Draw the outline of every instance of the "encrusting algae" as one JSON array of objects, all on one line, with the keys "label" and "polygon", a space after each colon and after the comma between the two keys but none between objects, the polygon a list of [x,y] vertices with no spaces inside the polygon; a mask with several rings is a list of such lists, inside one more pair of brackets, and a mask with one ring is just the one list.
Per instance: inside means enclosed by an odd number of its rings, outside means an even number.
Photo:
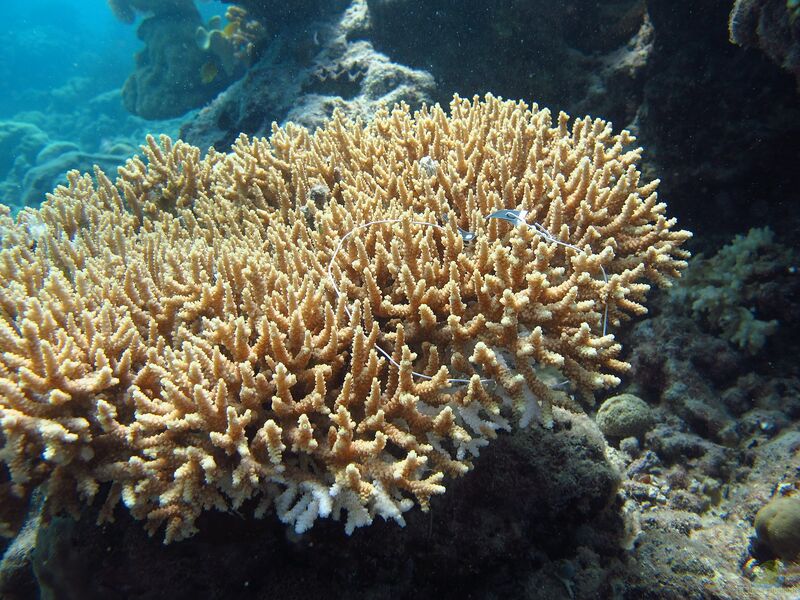
[{"label": "encrusting algae", "polygon": [[[450,115],[437,106],[412,114],[405,105],[378,113],[370,124],[352,123],[339,113],[315,134],[296,126],[274,127],[271,140],[240,137],[229,154],[201,151],[183,142],[149,138],[142,158],[129,160],[114,183],[98,168],[92,176],[72,172],[38,210],[25,209],[14,221],[4,209],[0,258],[0,422],[5,466],[0,495],[5,532],[13,532],[34,488],[46,483],[48,511],[71,510],[100,494],[105,499],[98,519],[109,520],[119,501],[153,533],[164,524],[166,543],[193,535],[197,517],[207,509],[232,510],[253,498],[258,516],[270,509],[301,533],[321,517],[344,518],[347,533],[379,516],[403,524],[403,513],[416,503],[425,511],[433,495],[444,493],[445,477],[465,474],[481,447],[509,425],[509,416],[549,426],[552,404],[590,400],[594,391],[616,385],[626,367],[612,331],[623,320],[643,313],[648,281],[664,286],[686,266],[685,231],[675,231],[655,193],[658,182],[642,182],[636,165],[641,153],[626,130],[616,136],[603,120],[558,118],[553,124],[549,110],[488,96],[483,100],[453,98]],[[518,210],[525,223],[485,217],[500,209]],[[569,385],[553,387],[545,374],[550,369]]]}]

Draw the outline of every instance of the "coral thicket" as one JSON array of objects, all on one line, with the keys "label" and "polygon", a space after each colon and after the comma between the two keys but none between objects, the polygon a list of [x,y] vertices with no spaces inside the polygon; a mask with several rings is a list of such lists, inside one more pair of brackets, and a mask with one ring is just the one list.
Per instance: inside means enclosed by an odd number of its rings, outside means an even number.
[{"label": "coral thicket", "polygon": [[[202,511],[254,506],[257,516],[270,509],[300,532],[322,517],[344,518],[347,532],[381,517],[403,524],[403,513],[416,503],[424,510],[450,477],[465,474],[481,447],[516,420],[550,426],[553,404],[575,405],[616,384],[627,366],[613,332],[623,320],[644,313],[649,281],[664,286],[686,266],[685,231],[675,230],[656,194],[657,181],[644,182],[636,166],[641,154],[629,132],[614,133],[603,120],[552,118],[549,110],[489,97],[453,100],[449,114],[436,105],[413,114],[404,106],[382,111],[367,126],[338,115],[313,134],[298,126],[274,127],[270,140],[241,136],[229,154],[201,150],[179,141],[149,139],[142,158],[129,160],[114,182],[98,168],[92,176],[73,172],[39,209],[2,217],[0,321],[0,420],[6,476],[0,488],[5,525],[14,529],[13,513],[41,483],[46,486],[49,510],[69,509],[102,493],[101,520],[109,519],[120,502],[153,533],[164,524],[166,542],[190,536]],[[486,218],[499,210],[515,210],[516,219]]]}]

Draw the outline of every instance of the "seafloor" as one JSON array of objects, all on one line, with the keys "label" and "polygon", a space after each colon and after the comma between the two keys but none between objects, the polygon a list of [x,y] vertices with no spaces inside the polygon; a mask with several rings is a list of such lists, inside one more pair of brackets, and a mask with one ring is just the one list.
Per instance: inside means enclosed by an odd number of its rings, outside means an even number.
[{"label": "seafloor", "polygon": [[[487,93],[534,102],[576,116],[597,115],[633,132],[642,146],[644,174],[661,179],[659,194],[682,227],[693,231],[691,266],[672,290],[650,293],[648,314],[615,332],[632,366],[619,387],[602,396],[585,415],[557,409],[552,431],[535,426],[502,435],[483,452],[469,475],[448,484],[448,493],[433,500],[430,513],[409,512],[405,529],[380,521],[347,537],[338,523],[322,522],[301,536],[288,531],[272,516],[257,521],[234,514],[205,513],[193,538],[165,546],[120,509],[115,524],[95,527],[94,506],[77,522],[66,515],[44,520],[33,505],[23,531],[6,543],[0,573],[2,599],[309,598],[800,599],[800,553],[791,558],[755,534],[754,517],[772,498],[800,498],[800,405],[798,236],[800,219],[800,8],[794,0],[592,1],[499,0],[466,3],[456,0],[306,0],[294,3],[248,0],[236,3],[265,28],[251,30],[253,47],[204,87],[195,79],[204,56],[181,56],[175,49],[198,25],[158,7],[138,27],[146,46],[124,88],[85,98],[91,86],[79,79],[54,92],[48,111],[22,113],[0,123],[0,194],[12,207],[37,206],[69,169],[89,170],[94,163],[110,173],[135,150],[147,131],[171,133],[199,146],[226,150],[239,134],[269,135],[273,121],[318,126],[336,107],[367,120],[381,104],[403,101],[412,106]],[[787,534],[800,549],[800,511],[795,507]],[[113,2],[118,11],[152,8],[148,2]]]}]

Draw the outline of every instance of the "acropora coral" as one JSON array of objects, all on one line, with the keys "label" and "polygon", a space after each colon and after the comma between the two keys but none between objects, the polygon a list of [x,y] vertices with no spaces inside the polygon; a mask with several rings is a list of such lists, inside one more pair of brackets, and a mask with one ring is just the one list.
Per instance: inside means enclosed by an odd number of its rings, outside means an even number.
[{"label": "acropora coral", "polygon": [[[594,391],[615,386],[626,367],[613,332],[622,320],[644,313],[649,282],[666,286],[686,265],[688,232],[676,230],[655,192],[659,181],[643,182],[637,164],[642,153],[627,130],[615,135],[603,119],[553,117],[547,108],[490,97],[453,100],[449,114],[437,105],[412,114],[406,105],[379,112],[370,123],[351,122],[340,113],[314,133],[293,125],[274,126],[270,140],[240,137],[228,154],[153,137],[113,180],[97,168],[93,175],[72,172],[39,209],[0,218],[0,425],[3,443],[2,516],[8,532],[18,526],[14,514],[38,486],[46,486],[49,511],[73,509],[103,493],[99,521],[109,520],[120,502],[153,533],[164,525],[166,543],[193,535],[199,514],[209,509],[234,510],[253,498],[257,517],[270,509],[301,533],[321,517],[344,519],[347,533],[380,517],[404,524],[403,513],[416,504],[426,511],[433,496],[445,492],[446,477],[467,473],[480,449],[516,418],[549,426],[552,403],[574,404],[572,395],[590,400]],[[548,386],[547,368],[570,385]],[[486,218],[504,209],[516,219]]]}]

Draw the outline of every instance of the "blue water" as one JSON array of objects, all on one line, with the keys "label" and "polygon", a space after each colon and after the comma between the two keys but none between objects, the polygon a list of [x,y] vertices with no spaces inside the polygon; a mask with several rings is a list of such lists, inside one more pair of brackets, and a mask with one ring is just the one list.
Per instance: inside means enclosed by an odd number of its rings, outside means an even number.
[{"label": "blue water", "polygon": [[[38,206],[55,186],[65,182],[65,174],[70,170],[90,171],[95,163],[112,175],[118,166],[136,152],[148,133],[177,135],[183,118],[166,121],[147,121],[133,115],[123,107],[121,88],[135,67],[135,54],[144,47],[136,30],[144,17],[139,14],[134,24],[121,23],[114,15],[105,0],[3,0],[0,22],[0,82],[0,201],[16,211],[25,206]],[[227,6],[217,2],[198,3],[198,9],[205,20],[216,14],[223,14]]]},{"label": "blue water", "polygon": [[140,46],[133,28],[117,21],[103,0],[69,2],[65,0],[13,0],[6,3],[4,18],[0,22],[0,34],[4,40],[3,59],[0,63],[0,76],[7,92],[0,96],[0,118],[10,118],[21,111],[46,109],[52,100],[52,92],[61,88],[77,77],[91,79],[88,87],[98,91],[104,91],[121,85],[133,64],[133,54]]},{"label": "blue water", "polygon": [[[265,31],[251,62],[242,58],[226,73],[211,48],[194,51],[202,56],[192,63],[185,52],[195,44],[197,23],[165,23],[157,40],[188,40],[165,61],[153,34],[148,47],[155,57],[150,64],[135,57],[146,46],[136,35],[145,17],[139,14],[134,23],[121,23],[104,0],[0,0],[0,173],[0,202],[15,211],[38,207],[71,170],[91,174],[96,164],[112,178],[121,164],[138,151],[147,134],[165,133],[205,149],[212,145],[223,153],[240,132],[252,137],[270,134],[270,123],[296,120],[313,128],[334,106],[353,111],[353,118],[370,118],[366,109],[377,106],[382,97],[447,104],[455,91],[467,98],[476,93],[490,92],[552,109],[554,117],[562,108],[576,118],[588,114],[614,122],[614,132],[629,125],[645,149],[640,165],[645,181],[660,177],[659,198],[667,203],[666,215],[678,218],[678,226],[695,232],[691,245],[697,258],[671,295],[650,290],[648,313],[624,323],[613,323],[610,290],[616,294],[631,283],[627,269],[645,254],[625,258],[626,249],[647,245],[649,234],[627,241],[625,217],[607,226],[598,200],[590,200],[599,215],[580,219],[579,229],[593,228],[602,239],[590,241],[589,246],[602,244],[616,254],[609,270],[575,245],[573,224],[566,219],[561,229],[548,224],[563,219],[557,214],[517,240],[551,244],[552,253],[534,245],[539,272],[525,269],[530,286],[546,275],[549,288],[526,297],[520,289],[506,289],[514,299],[530,301],[516,332],[508,332],[510,303],[495,311],[506,334],[529,333],[535,328],[545,332],[546,340],[557,351],[585,335],[576,328],[588,307],[569,314],[563,300],[555,314],[547,307],[549,291],[579,281],[578,289],[607,289],[593,301],[605,311],[594,333],[613,334],[624,348],[619,357],[633,364],[618,387],[600,392],[596,399],[627,431],[600,426],[608,436],[608,448],[590,421],[598,413],[586,403],[586,414],[568,416],[563,410],[550,430],[534,427],[515,438],[501,437],[491,451],[475,461],[475,472],[454,486],[427,516],[411,511],[405,531],[381,521],[345,539],[339,525],[326,523],[304,537],[284,528],[275,514],[255,523],[251,503],[230,505],[230,512],[206,510],[197,523],[202,533],[192,541],[163,548],[164,527],[151,540],[145,537],[140,511],[118,507],[116,523],[97,528],[88,508],[79,529],[68,520],[30,518],[28,529],[12,542],[2,538],[24,519],[7,508],[26,510],[30,489],[15,499],[9,492],[12,471],[8,468],[18,455],[35,462],[40,446],[7,443],[22,422],[15,405],[42,419],[36,422],[48,446],[35,477],[56,482],[55,494],[78,482],[80,491],[89,490],[90,477],[103,483],[97,498],[113,497],[118,484],[128,479],[119,467],[133,450],[147,460],[170,461],[170,453],[157,454],[140,438],[132,449],[112,441],[120,432],[108,426],[111,405],[132,436],[152,429],[134,427],[132,376],[128,376],[99,393],[91,392],[94,371],[109,363],[117,368],[127,356],[116,341],[106,355],[85,352],[110,336],[121,341],[134,321],[141,330],[131,352],[130,373],[145,373],[155,361],[151,352],[164,347],[164,357],[190,355],[183,342],[202,348],[216,339],[222,362],[234,360],[222,338],[233,317],[212,307],[181,311],[192,316],[175,318],[170,310],[223,283],[239,259],[207,251],[201,238],[188,256],[203,270],[202,276],[182,278],[168,249],[154,253],[150,244],[168,242],[169,229],[159,239],[161,224],[192,229],[188,205],[171,203],[175,187],[152,186],[143,192],[139,202],[154,200],[178,216],[164,211],[162,224],[154,217],[137,229],[135,243],[144,248],[148,265],[127,269],[119,282],[107,277],[129,266],[127,242],[88,234],[75,237],[72,221],[60,229],[37,219],[35,212],[23,213],[20,223],[30,232],[22,246],[0,219],[0,328],[0,422],[7,415],[0,432],[0,600],[38,597],[27,593],[8,595],[4,586],[26,589],[54,587],[46,597],[154,600],[253,598],[340,598],[537,598],[583,600],[599,598],[718,598],[722,600],[769,596],[771,589],[790,584],[800,591],[800,571],[784,567],[754,528],[755,513],[772,496],[800,496],[800,364],[797,360],[800,316],[800,104],[797,93],[800,71],[789,72],[759,48],[730,44],[726,27],[733,0],[722,2],[685,2],[670,0],[571,0],[564,2],[541,0],[370,0],[371,24],[357,20],[357,9],[345,28],[339,13],[354,0],[253,0],[248,6]],[[357,241],[360,232],[384,220],[356,209],[331,227],[313,217],[321,204],[343,202],[344,211],[357,204],[348,199],[348,181],[368,181],[352,168],[359,153],[322,146],[326,166],[292,170],[303,219],[294,214],[293,238],[314,253],[314,263],[295,270],[281,267],[271,253],[276,246],[272,216],[262,214],[257,226],[241,228],[245,235],[264,236],[258,248],[243,244],[249,288],[268,290],[254,315],[244,300],[236,320],[248,319],[254,357],[249,377],[271,378],[277,358],[256,356],[261,340],[262,324],[288,323],[297,295],[281,287],[284,278],[251,285],[252,274],[264,273],[267,279],[283,269],[282,278],[304,277],[318,269],[314,266],[333,246],[327,234],[341,238],[332,255],[325,257],[327,280],[309,279],[316,293],[334,306],[352,306],[364,277],[356,272],[348,286],[337,286],[331,271],[346,238]],[[57,352],[61,361],[75,348],[85,376],[72,381],[70,398],[46,392],[36,373],[18,378],[29,399],[5,398],[17,381],[10,375],[29,359],[39,371],[42,363],[51,372],[50,352]],[[480,324],[479,276],[469,269],[459,281],[468,281],[462,304],[474,303],[464,312],[491,347],[503,346],[491,314]],[[69,428],[91,427],[91,453],[82,441],[62,459],[54,439],[62,430],[41,424],[62,409],[70,412]],[[770,7],[769,14],[785,14],[784,29],[773,29],[800,41],[800,13],[785,18],[786,8],[793,11],[797,0],[736,1],[736,6]],[[558,398],[571,409],[572,375],[588,376],[572,357],[573,366],[562,374],[547,368],[539,385],[552,385]],[[438,211],[440,220],[426,225],[438,230],[451,214],[452,196],[473,196],[474,175],[465,176],[459,165],[459,177],[443,202],[429,205]],[[296,462],[311,473],[306,482],[332,480],[331,499],[341,491],[341,463],[329,469],[302,455]],[[584,173],[603,168],[603,178],[617,177],[599,151],[578,164],[581,177],[563,185],[554,173],[555,186],[577,190],[585,184]],[[382,352],[398,334],[387,333],[408,311],[380,309],[371,320],[382,328],[376,348]],[[316,482],[307,488],[315,499],[305,506],[306,495],[291,499],[295,525],[323,505]],[[460,149],[481,157],[466,171],[491,180],[507,179],[508,166],[498,177],[472,140]],[[61,285],[82,291],[89,286],[86,320],[58,293]],[[402,174],[422,174],[439,161],[435,144],[427,157],[415,152],[421,144],[403,141],[419,166]],[[202,443],[203,431],[188,417],[187,430],[170,426],[157,436],[186,435],[179,443]],[[466,215],[470,220],[517,214],[510,182],[502,187],[503,212]],[[166,67],[169,77],[151,77],[149,95],[129,82],[147,80],[146,66],[184,67],[182,78]],[[98,274],[72,257],[98,250],[114,261]],[[171,494],[158,494],[162,481],[155,481],[151,489],[143,488],[156,514],[156,503],[172,511],[179,504]],[[330,387],[331,397],[340,391],[346,367],[352,372],[354,353],[345,348]],[[406,338],[409,349],[433,355],[420,320]],[[529,249],[517,247],[513,237],[509,253],[491,241],[498,254],[515,261],[514,270],[521,270]],[[224,14],[230,5],[208,0],[194,0],[203,19]],[[387,299],[402,304],[407,293],[391,274],[383,277]],[[392,438],[385,452],[387,469],[413,445]],[[257,167],[250,185],[270,200],[275,192],[264,187],[260,168],[278,165],[272,159]],[[170,399],[154,382],[136,402],[137,407],[147,394],[159,401]],[[511,347],[502,350],[511,369],[518,369],[522,355]],[[194,456],[186,449],[171,453],[174,463],[188,456],[185,467],[197,467]],[[167,309],[146,329],[137,315]],[[389,187],[357,192],[379,200],[392,193]],[[441,319],[429,333],[432,341],[448,338]],[[211,500],[217,491],[191,498],[188,478],[182,501]],[[214,480],[224,498],[233,499],[231,481]],[[436,447],[476,449],[479,444],[456,440]],[[642,399],[608,402],[607,396],[631,392]],[[218,187],[203,190],[197,207],[207,211],[206,197],[218,193]],[[386,170],[381,156],[367,157],[373,171]],[[563,193],[544,189],[537,201],[546,203]],[[206,93],[176,109],[177,101],[188,99],[192,88]],[[531,225],[525,220],[504,218],[501,227]],[[285,444],[294,455],[301,454],[294,433]],[[114,466],[98,468],[103,451],[111,454]],[[440,404],[425,402],[420,411],[429,418]],[[258,429],[254,419],[245,427],[248,444]],[[470,429],[479,415],[465,411],[461,416]],[[383,238],[393,249],[405,247],[405,239]],[[465,255],[474,255],[480,242],[464,243]],[[451,263],[458,270],[473,259],[460,256]],[[389,420],[411,425],[405,410]],[[395,396],[394,384],[379,381],[388,395]],[[775,596],[800,600],[800,593],[779,592]],[[233,218],[250,210],[246,198],[244,208],[234,207]],[[203,387],[217,378],[216,391],[222,379],[205,373]],[[187,179],[194,173],[185,163],[178,167]],[[134,223],[111,214],[107,223]],[[589,349],[584,355],[591,358],[610,351]],[[374,202],[377,213],[396,203]],[[157,101],[131,105],[131,96]],[[50,338],[46,347],[32,340],[37,335]],[[569,203],[586,201],[571,190]],[[165,267],[155,265],[161,255],[170,257]],[[237,272],[231,280],[237,287],[245,276]],[[131,214],[141,215],[140,207],[130,201]],[[767,50],[779,45],[775,38],[767,38]],[[24,265],[31,255],[37,261],[29,271]],[[567,281],[569,263],[578,279]],[[492,393],[508,398],[502,384]],[[41,317],[43,311],[58,313],[52,320]],[[383,370],[401,366],[390,358]],[[298,378],[297,394],[309,387]],[[101,289],[97,283],[107,278],[110,289]],[[353,331],[350,309],[344,324]],[[204,459],[202,467],[210,476],[213,470]],[[796,57],[800,46],[797,42],[788,58]],[[222,457],[223,443],[210,458]],[[479,338],[461,345],[477,348]],[[268,323],[275,311],[287,314]],[[448,359],[455,353],[452,347],[441,354]],[[233,165],[207,162],[214,169]],[[50,249],[51,232],[60,236]],[[149,119],[147,109],[163,111]],[[132,505],[128,489],[122,504]],[[89,325],[99,309],[98,326]],[[37,515],[37,493],[30,514]],[[89,586],[104,593],[82,593]],[[143,344],[151,349],[146,354],[136,349]],[[226,467],[239,458],[224,457]],[[530,315],[546,315],[539,324]],[[499,259],[495,275],[505,270]],[[359,260],[368,274],[373,267]],[[282,170],[275,167],[266,182]],[[420,189],[416,179],[407,189]],[[222,322],[219,336],[211,330]],[[434,183],[442,191],[441,175]],[[235,227],[218,226],[235,234]],[[20,478],[21,487],[34,487]],[[569,164],[559,155],[557,164]],[[239,447],[244,468],[246,456]],[[558,264],[546,265],[553,256]],[[191,369],[187,381],[195,381]]]},{"label": "blue water", "polygon": [[[112,13],[105,0],[4,0],[0,9],[0,37],[3,41],[0,64],[0,79],[4,91],[0,96],[0,119],[9,119],[20,111],[47,110],[54,102],[53,96],[77,77],[87,81],[82,84],[83,96],[119,88],[133,68],[133,54],[143,46],[136,36],[136,24],[130,25],[119,22]],[[208,2],[197,5],[205,19],[212,15],[224,13],[224,5],[218,2]]]}]

